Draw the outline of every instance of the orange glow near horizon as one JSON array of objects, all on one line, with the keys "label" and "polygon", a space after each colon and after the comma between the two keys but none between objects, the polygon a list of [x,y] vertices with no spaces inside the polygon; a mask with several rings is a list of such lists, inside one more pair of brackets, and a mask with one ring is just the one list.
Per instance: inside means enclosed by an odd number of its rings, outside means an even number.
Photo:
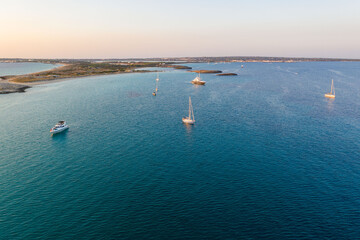
[{"label": "orange glow near horizon", "polygon": [[[356,12],[356,5],[360,6],[357,2],[346,0],[340,6],[334,1],[322,1],[325,5],[313,6],[309,10],[305,7],[308,0],[299,5],[293,4],[288,6],[280,5],[282,1],[278,0],[271,4],[263,0],[259,0],[259,5],[252,3],[240,3],[232,0],[216,1],[208,1],[206,7],[199,8],[204,1],[194,3],[189,8],[190,1],[186,0],[180,5],[158,0],[151,4],[145,1],[136,0],[132,3],[120,3],[112,0],[98,1],[86,1],[80,0],[75,3],[66,0],[60,5],[52,2],[37,0],[31,3],[24,0],[17,0],[4,4],[0,10],[0,58],[106,58],[151,57],[210,56],[273,56],[296,57],[327,57],[360,58],[360,32],[360,17]],[[335,19],[331,15],[340,12]]]}]

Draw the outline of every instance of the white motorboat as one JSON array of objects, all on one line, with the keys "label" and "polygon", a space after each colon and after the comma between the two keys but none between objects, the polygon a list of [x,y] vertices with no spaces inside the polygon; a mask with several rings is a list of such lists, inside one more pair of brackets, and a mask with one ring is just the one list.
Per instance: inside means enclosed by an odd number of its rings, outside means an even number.
[{"label": "white motorboat", "polygon": [[66,121],[59,121],[52,129],[51,127],[50,133],[55,134],[63,131],[69,128],[69,127],[66,123]]}]

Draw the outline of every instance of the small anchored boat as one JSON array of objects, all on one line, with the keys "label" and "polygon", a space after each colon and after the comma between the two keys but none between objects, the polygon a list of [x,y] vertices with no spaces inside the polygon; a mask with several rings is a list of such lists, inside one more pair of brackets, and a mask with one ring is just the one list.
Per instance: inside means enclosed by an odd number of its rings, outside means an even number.
[{"label": "small anchored boat", "polygon": [[159,73],[157,73],[157,76],[156,81],[159,81]]},{"label": "small anchored boat", "polygon": [[333,80],[332,78],[331,90],[330,93],[325,94],[325,97],[330,98],[335,98],[335,90]]},{"label": "small anchored boat", "polygon": [[187,117],[183,117],[182,119],[183,123],[188,124],[194,124],[195,122],[194,114],[192,105],[191,101],[191,97],[189,95],[189,116]]},{"label": "small anchored boat", "polygon": [[59,121],[52,129],[51,127],[50,133],[55,134],[63,131],[69,128],[69,127],[66,123],[66,121]]},{"label": "small anchored boat", "polygon": [[158,95],[157,94],[158,88],[159,74],[157,74],[156,82],[155,91],[151,94],[154,96]]},{"label": "small anchored boat", "polygon": [[199,70],[199,75],[193,80],[191,82],[192,84],[199,85],[205,85],[206,81],[202,81],[200,76],[200,72]]}]

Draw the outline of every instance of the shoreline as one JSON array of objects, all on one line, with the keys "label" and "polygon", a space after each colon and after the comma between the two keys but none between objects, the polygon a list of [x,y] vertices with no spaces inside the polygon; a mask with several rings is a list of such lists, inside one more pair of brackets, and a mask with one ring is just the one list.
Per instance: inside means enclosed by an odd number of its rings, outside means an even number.
[{"label": "shoreline", "polygon": [[[93,77],[100,76],[124,74],[137,73],[146,73],[144,72],[139,72],[136,71],[132,72],[128,72],[110,73],[104,74],[90,75],[74,77],[60,78],[52,80],[40,80],[32,82],[27,82],[26,85],[28,85],[31,89],[31,86],[41,85],[45,84],[61,82],[69,80],[79,79],[89,77]],[[21,83],[13,82],[12,81],[9,83],[14,84],[22,85]],[[148,71],[151,72],[153,71]]]},{"label": "shoreline", "polygon": [[[35,85],[46,84],[44,83],[39,83],[33,82],[35,83],[30,82],[25,84],[16,82],[15,83],[12,79],[20,75],[13,75],[9,76],[1,76],[0,79],[0,94],[20,93],[25,92],[26,89],[30,88]],[[58,69],[59,69],[67,65],[68,64],[60,64],[62,65],[51,69],[50,70]],[[49,71],[49,70],[45,70],[43,71],[42,71],[31,73],[28,74],[38,74],[44,72]],[[28,75],[27,74],[23,74],[26,75]]]},{"label": "shoreline", "polygon": [[[49,70],[40,71],[27,74],[23,74],[25,75],[34,74],[39,74],[49,71],[63,68],[69,64],[60,64],[62,65]],[[23,76],[21,75],[14,75],[8,79],[4,80],[5,81],[12,84],[22,85],[24,84],[20,83],[13,81],[13,78],[16,78],[18,76]],[[38,85],[42,83],[30,82],[28,82],[25,84],[30,86],[33,85]]]},{"label": "shoreline", "polygon": [[[134,71],[136,72],[113,73],[103,74],[94,75],[80,76],[76,77],[60,78],[53,80],[41,80],[32,82],[28,82],[25,84],[20,83],[11,81],[12,80],[0,80],[0,94],[20,93],[25,92],[25,90],[33,87],[34,86],[49,84],[54,83],[62,82],[70,80],[79,79],[89,77],[94,77],[99,76],[123,74],[136,73],[146,73],[138,71],[140,72]],[[148,71],[151,72],[153,71]]]},{"label": "shoreline", "polygon": [[137,73],[152,72],[154,71],[140,70],[136,70],[138,69],[152,67],[170,67],[177,68],[177,65],[167,64],[155,62],[156,63],[97,63],[87,62],[65,63],[60,62],[52,64],[59,64],[60,66],[47,70],[31,73],[19,75],[0,76],[0,94],[4,94],[20,92],[25,92],[26,89],[33,86],[53,83],[65,81],[80,78],[95,76],[111,75],[129,73]]},{"label": "shoreline", "polygon": [[[19,75],[14,75],[0,76],[0,94],[4,94],[20,92],[25,92],[26,89],[38,85],[55,83],[80,78],[95,76],[111,75],[127,73],[134,73],[155,72],[157,71],[136,70],[138,69],[154,67],[167,68],[172,68],[178,70],[186,70],[189,72],[194,72],[218,74],[220,76],[236,75],[231,73],[223,73],[218,70],[190,70],[193,68],[181,64],[190,63],[205,63],[208,61],[191,62],[193,61],[181,62],[121,62],[117,61],[107,62],[98,62],[78,60],[63,62],[65,61],[52,61],[47,63],[60,66],[47,70]],[[307,62],[305,61],[294,61],[294,59],[282,59],[280,60],[275,58],[269,59],[256,59],[252,59],[225,61],[216,61],[212,63],[220,62],[221,63],[251,62],[264,63],[284,63]],[[38,63],[44,63],[44,61],[39,60]],[[0,58],[0,62],[4,62]],[[330,60],[329,62],[335,62]],[[343,59],[342,62],[346,62]]]}]

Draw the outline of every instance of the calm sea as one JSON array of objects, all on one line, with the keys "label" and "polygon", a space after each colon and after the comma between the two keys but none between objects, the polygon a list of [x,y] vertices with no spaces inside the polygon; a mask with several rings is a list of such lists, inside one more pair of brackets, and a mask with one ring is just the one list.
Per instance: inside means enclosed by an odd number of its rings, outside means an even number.
[{"label": "calm sea", "polygon": [[0,62],[0,76],[11,75],[15,75],[24,74],[41,71],[49,70],[57,66],[58,65],[51,64],[47,64],[31,62],[32,63],[27,62],[9,63]]},{"label": "calm sea", "polygon": [[[239,76],[223,77],[203,74],[206,86],[195,86],[189,83],[197,74],[176,70],[161,72],[157,97],[152,96],[155,86],[156,73],[110,75],[77,79],[34,87],[23,93],[0,95],[0,239],[256,239],[260,238],[273,239],[354,239],[360,236],[360,63],[352,62],[309,62],[305,63],[246,63],[241,69],[241,63],[209,64],[190,64],[195,69],[211,69],[235,72]],[[187,114],[189,95],[192,99],[196,122],[194,126],[184,126],[180,119]],[[49,129],[59,120],[66,120],[70,126],[69,131],[50,137]],[[39,70],[40,66],[26,64],[15,70],[0,70],[19,73]],[[324,99],[324,94],[330,91],[331,79],[335,80],[336,100]]]}]

